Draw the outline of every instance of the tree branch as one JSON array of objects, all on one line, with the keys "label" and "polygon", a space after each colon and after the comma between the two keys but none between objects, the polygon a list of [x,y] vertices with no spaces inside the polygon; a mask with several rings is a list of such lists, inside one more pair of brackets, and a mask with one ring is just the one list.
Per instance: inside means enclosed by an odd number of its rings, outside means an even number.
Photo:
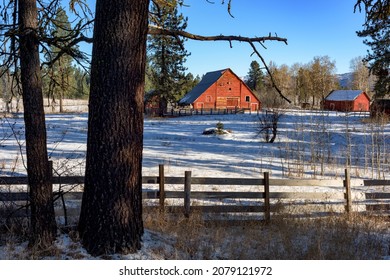
[{"label": "tree branch", "polygon": [[254,51],[260,59],[262,62],[265,68],[271,79],[273,87],[274,87],[277,92],[278,92],[282,99],[283,99],[289,103],[291,104],[291,100],[284,96],[281,91],[276,84],[276,83],[273,76],[268,67],[264,59],[260,54],[253,43],[254,42],[249,42]]},{"label": "tree branch", "polygon": [[234,41],[245,42],[249,43],[250,42],[255,43],[253,42],[263,43],[266,41],[277,41],[284,42],[287,46],[287,39],[276,36],[270,36],[272,35],[261,37],[246,37],[233,35],[225,36],[227,35],[208,36],[204,36],[190,33],[185,31],[175,30],[167,30],[157,26],[150,25],[149,28],[148,34],[153,35],[177,36],[179,36],[194,40],[203,41]]},{"label": "tree branch", "polygon": [[201,41],[225,41],[229,42],[231,48],[232,46],[231,41],[245,42],[249,44],[252,48],[254,52],[259,57],[271,79],[273,86],[281,97],[283,99],[289,103],[292,103],[288,98],[283,95],[281,91],[276,84],[272,74],[269,69],[264,59],[256,48],[255,43],[259,43],[265,49],[264,42],[269,41],[277,41],[284,42],[287,46],[287,39],[269,34],[269,36],[259,37],[247,37],[231,35],[231,36],[220,35],[214,36],[204,36],[190,33],[185,31],[179,30],[167,30],[157,26],[150,25],[149,28],[148,34],[153,35],[170,36],[177,37],[179,36],[194,40]]}]

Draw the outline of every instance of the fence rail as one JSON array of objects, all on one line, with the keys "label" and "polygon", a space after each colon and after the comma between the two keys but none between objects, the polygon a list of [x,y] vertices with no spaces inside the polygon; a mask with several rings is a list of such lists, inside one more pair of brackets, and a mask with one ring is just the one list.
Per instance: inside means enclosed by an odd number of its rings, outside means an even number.
[{"label": "fence rail", "polygon": [[[175,212],[182,212],[188,218],[193,211],[199,211],[203,213],[245,213],[253,213],[260,214],[262,218],[268,222],[271,218],[271,213],[279,213],[291,207],[299,207],[297,211],[305,211],[303,207],[312,206],[312,214],[341,212],[351,213],[355,211],[364,212],[372,212],[376,214],[389,214],[390,208],[390,193],[385,191],[379,192],[375,188],[379,186],[390,186],[390,180],[362,180],[359,187],[372,187],[363,192],[354,190],[356,186],[352,186],[348,170],[345,171],[345,178],[337,180],[311,179],[269,179],[269,173],[265,172],[262,178],[222,178],[192,177],[191,171],[186,171],[183,177],[167,177],[164,173],[164,165],[159,165],[159,176],[146,176],[142,178],[143,187],[153,185],[155,189],[143,189],[143,199],[151,201],[158,201],[158,203],[146,203],[147,206]],[[29,201],[29,196],[27,192],[9,192],[2,191],[0,195],[1,202]],[[67,177],[53,177],[53,184],[66,185],[84,184],[84,176],[69,176]],[[27,177],[0,177],[0,185],[28,185]],[[81,200],[83,192],[54,192],[55,199],[70,200]],[[308,187],[309,191],[277,191],[281,187]],[[310,188],[315,187],[329,187],[333,188],[332,192],[326,191],[310,191]],[[193,186],[204,185],[212,186],[213,190],[193,190]],[[256,191],[239,191],[241,186],[253,186]],[[184,187],[181,191],[169,190],[171,185],[180,185]],[[234,186],[238,191],[226,191],[225,186]],[[220,190],[214,190],[217,186],[221,186]]]},{"label": "fence rail", "polygon": [[203,115],[222,115],[235,114],[239,114],[247,112],[251,113],[258,114],[259,111],[254,111],[248,108],[246,109],[234,108],[233,106],[232,108],[218,109],[214,108],[206,109],[196,109],[180,108],[169,110],[164,114],[167,116],[182,116]]}]

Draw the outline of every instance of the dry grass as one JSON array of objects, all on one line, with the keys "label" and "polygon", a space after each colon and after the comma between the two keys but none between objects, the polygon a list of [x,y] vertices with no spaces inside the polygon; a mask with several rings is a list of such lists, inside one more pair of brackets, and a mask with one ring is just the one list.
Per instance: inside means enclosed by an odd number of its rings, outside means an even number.
[{"label": "dry grass", "polygon": [[188,220],[181,215],[174,217],[168,213],[145,213],[145,227],[153,231],[159,232],[167,236],[173,236],[172,242],[176,251],[168,253],[165,257],[169,259],[261,259],[284,260],[304,260],[308,259],[323,260],[335,260],[348,259],[357,260],[382,259],[390,254],[390,245],[389,222],[388,218],[355,214],[350,216],[344,215],[333,215],[321,218],[295,218],[287,214],[272,217],[271,223],[267,224],[256,221],[241,223],[239,226],[204,222],[201,213],[193,213]]},{"label": "dry grass", "polygon": [[[346,259],[359,260],[382,259],[390,256],[390,221],[389,216],[366,215],[355,213],[351,215],[341,214],[327,208],[321,209],[331,214],[320,218],[313,218],[312,212],[305,212],[304,207],[290,207],[278,203],[273,207],[279,211],[271,217],[271,222],[267,224],[259,220],[246,221],[238,220],[234,224],[229,222],[221,223],[214,220],[205,221],[205,213],[193,211],[188,219],[183,212],[172,213],[167,210],[161,213],[158,208],[144,207],[144,227],[155,234],[162,240],[161,245],[153,247],[154,254],[160,258],[185,260],[186,259],[230,259],[234,260],[257,259],[288,260],[304,260],[308,259],[323,260],[337,260]],[[47,250],[43,251],[31,248],[26,251],[19,251],[19,244],[28,242],[28,218],[15,218],[1,224],[0,244],[10,254],[4,258],[16,259],[84,259],[89,257],[80,250],[80,245],[77,233],[73,231],[67,232],[71,245],[66,248],[60,244],[55,244]],[[11,210],[3,205],[0,217],[6,217]]]},{"label": "dry grass", "polygon": [[[243,260],[256,259],[287,260],[361,260],[382,259],[390,256],[390,244],[389,217],[370,216],[359,214],[346,215],[334,214],[319,218],[312,218],[308,215],[297,218],[294,213],[285,213],[272,216],[270,223],[266,224],[261,221],[242,221],[221,223],[216,221],[205,221],[203,213],[193,212],[189,218],[185,218],[183,213],[173,213],[150,210],[146,207],[144,213],[144,226],[162,241],[159,246],[153,246],[153,253],[160,258],[173,260],[177,259],[181,260],[192,259],[200,260],[215,259]],[[63,244],[57,243],[45,251],[29,248],[28,251],[19,249],[28,247],[19,245],[27,242],[28,233],[26,227],[16,226],[1,232],[3,249],[9,252],[9,256],[3,255],[8,259],[82,259],[89,258],[85,251],[80,250],[80,241],[76,232],[71,230],[67,234],[69,240]]]}]

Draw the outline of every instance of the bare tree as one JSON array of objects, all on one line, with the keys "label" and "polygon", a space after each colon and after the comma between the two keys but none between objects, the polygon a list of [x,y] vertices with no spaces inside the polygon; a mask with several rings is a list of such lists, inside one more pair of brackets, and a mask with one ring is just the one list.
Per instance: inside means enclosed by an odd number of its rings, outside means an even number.
[{"label": "bare tree", "polygon": [[266,112],[258,117],[258,121],[256,131],[257,129],[257,135],[263,135],[264,139],[267,143],[273,143],[277,137],[279,120],[284,115],[280,112],[276,111],[266,111]]},{"label": "bare tree", "polygon": [[292,85],[292,76],[290,72],[289,67],[286,65],[277,66],[272,60],[269,65],[270,72],[266,75],[265,79],[266,91],[262,98],[265,106],[277,108],[278,107],[284,107],[286,104],[285,99],[280,96],[273,83],[276,83],[278,87],[283,93],[284,96],[292,96],[291,92],[293,88]]},{"label": "bare tree", "polygon": [[312,102],[313,107],[317,101],[317,103],[323,100],[332,90],[336,88],[335,65],[335,61],[333,61],[327,56],[322,56],[320,57],[314,57],[309,67],[312,86]]},{"label": "bare tree", "polygon": [[352,59],[350,63],[350,69],[351,69],[353,73],[352,88],[358,90],[362,90],[366,92],[367,94],[371,94],[371,92],[374,87],[374,77],[370,72],[367,64],[362,57],[357,57],[353,59]]}]

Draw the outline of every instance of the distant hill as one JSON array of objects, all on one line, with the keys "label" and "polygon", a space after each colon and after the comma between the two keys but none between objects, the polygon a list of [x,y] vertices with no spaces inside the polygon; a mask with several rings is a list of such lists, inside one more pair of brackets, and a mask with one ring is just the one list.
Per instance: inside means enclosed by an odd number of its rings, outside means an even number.
[{"label": "distant hill", "polygon": [[337,75],[340,85],[343,88],[349,88],[351,86],[353,79],[353,74],[351,71],[350,73],[338,74]]}]

